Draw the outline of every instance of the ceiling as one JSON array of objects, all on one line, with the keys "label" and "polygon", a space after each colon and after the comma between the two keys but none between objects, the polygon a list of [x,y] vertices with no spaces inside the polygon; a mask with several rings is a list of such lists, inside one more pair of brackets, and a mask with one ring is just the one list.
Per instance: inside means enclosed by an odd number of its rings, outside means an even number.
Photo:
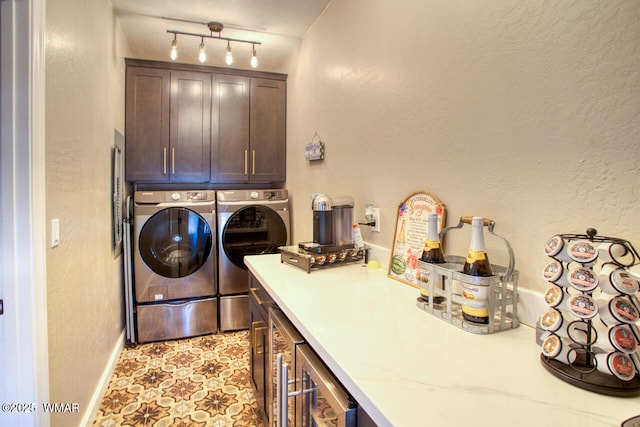
[{"label": "ceiling", "polygon": [[[259,62],[257,70],[266,71],[281,71],[286,58],[296,47],[305,33],[321,14],[331,0],[124,0],[111,0],[134,58],[170,61],[169,55],[173,36],[166,30],[175,30],[208,35],[212,34],[206,24],[211,21],[224,23],[224,30],[219,34],[223,37],[255,41],[263,44],[256,47]],[[197,58],[201,38],[178,35],[178,57],[176,62],[200,64]],[[207,56],[206,65],[224,66],[226,42],[204,38]],[[251,44],[231,42],[234,61],[232,67],[250,69]]]}]

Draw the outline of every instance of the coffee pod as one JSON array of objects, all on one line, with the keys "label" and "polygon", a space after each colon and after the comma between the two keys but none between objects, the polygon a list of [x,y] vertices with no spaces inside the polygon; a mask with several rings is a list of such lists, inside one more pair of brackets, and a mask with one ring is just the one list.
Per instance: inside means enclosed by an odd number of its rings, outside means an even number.
[{"label": "coffee pod", "polygon": [[568,272],[563,266],[561,262],[556,260],[552,260],[544,267],[542,275],[544,279],[548,281],[564,287],[568,286],[567,278]]},{"label": "coffee pod", "polygon": [[561,304],[563,300],[565,295],[562,288],[556,285],[553,285],[547,289],[545,293],[545,302],[551,307],[557,307]]},{"label": "coffee pod", "polygon": [[598,347],[608,352],[617,351],[628,354],[635,353],[638,348],[638,342],[631,330],[630,326],[625,324],[619,324],[608,329],[607,333],[601,334],[597,342]]},{"label": "coffee pod", "polygon": [[549,358],[554,359],[566,364],[572,364],[575,360],[577,355],[575,349],[571,348],[567,342],[555,334],[548,334],[543,338],[542,347],[542,351],[543,355]]},{"label": "coffee pod", "polygon": [[595,301],[591,296],[584,294],[570,295],[566,300],[566,302],[563,306],[565,310],[580,319],[590,319],[596,316],[599,308]]},{"label": "coffee pod", "polygon": [[569,242],[567,250],[569,256],[571,260],[575,261],[584,265],[589,264],[595,263],[598,256],[598,252],[595,246],[591,242],[583,240]]},{"label": "coffee pod", "polygon": [[562,313],[555,309],[551,308],[543,313],[539,321],[540,325],[545,331],[564,337],[568,337],[568,333],[567,329],[568,323],[564,319]]},{"label": "coffee pod", "polygon": [[607,243],[602,243],[597,247],[598,253],[598,259],[604,262],[613,262],[622,266],[632,266],[635,262],[635,258],[632,252],[624,244],[616,242],[605,242]]},{"label": "coffee pod", "polygon": [[612,295],[623,294],[634,295],[638,292],[640,285],[637,279],[630,275],[627,270],[613,263],[607,263],[602,266],[602,268],[598,274],[598,279],[600,288],[604,293]]},{"label": "coffee pod", "polygon": [[635,376],[636,370],[633,361],[629,355],[621,352],[614,352],[610,353],[600,353],[595,355],[597,367],[599,371],[607,374],[611,374],[623,381],[631,381]]},{"label": "coffee pod", "polygon": [[637,309],[631,302],[630,300],[624,297],[615,297],[609,300],[600,300],[598,303],[598,309],[600,313],[600,317],[607,325],[611,325],[619,323],[630,324],[637,323],[639,314]]},{"label": "coffee pod", "polygon": [[592,269],[588,267],[577,267],[569,270],[568,277],[568,281],[571,287],[579,291],[584,292],[590,292],[598,286],[598,277]]},{"label": "coffee pod", "polygon": [[558,235],[555,235],[547,241],[544,247],[544,253],[548,256],[552,257],[557,260],[563,262],[568,262],[572,261],[572,260],[567,251],[567,247],[562,237]]}]

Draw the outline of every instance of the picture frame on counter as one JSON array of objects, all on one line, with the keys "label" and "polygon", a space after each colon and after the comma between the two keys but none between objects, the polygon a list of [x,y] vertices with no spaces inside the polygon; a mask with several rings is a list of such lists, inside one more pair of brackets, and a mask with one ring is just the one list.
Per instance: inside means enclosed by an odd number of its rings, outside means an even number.
[{"label": "picture frame on counter", "polygon": [[393,236],[391,256],[387,273],[388,277],[417,288],[419,287],[420,273],[418,265],[428,234],[428,214],[435,213],[438,217],[438,232],[443,229],[446,218],[446,207],[437,196],[427,191],[416,191],[405,197],[399,204],[396,213],[395,227]]}]

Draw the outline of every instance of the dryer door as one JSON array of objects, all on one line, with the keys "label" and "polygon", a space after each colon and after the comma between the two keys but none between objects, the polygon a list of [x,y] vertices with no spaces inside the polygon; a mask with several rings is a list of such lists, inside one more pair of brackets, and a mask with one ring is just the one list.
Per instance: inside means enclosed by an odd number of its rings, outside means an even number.
[{"label": "dryer door", "polygon": [[269,207],[258,205],[244,207],[236,211],[226,220],[223,230],[220,235],[222,249],[229,260],[238,267],[246,270],[243,259],[245,255],[269,254],[278,252],[278,247],[286,245],[287,241],[287,230],[284,222],[278,213]]},{"label": "dryer door", "polygon": [[145,264],[155,273],[168,278],[179,278],[187,276],[195,272],[204,265],[211,253],[213,239],[211,230],[204,218],[192,210],[182,207],[162,209],[147,220],[140,232],[138,249]]}]

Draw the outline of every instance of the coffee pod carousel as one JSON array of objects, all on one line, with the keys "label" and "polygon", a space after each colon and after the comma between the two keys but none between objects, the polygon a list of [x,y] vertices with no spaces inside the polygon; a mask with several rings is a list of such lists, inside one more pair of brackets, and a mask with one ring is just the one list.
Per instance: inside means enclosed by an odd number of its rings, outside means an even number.
[{"label": "coffee pod carousel", "polygon": [[595,229],[589,228],[585,234],[559,234],[550,238],[544,246],[545,254],[551,258],[543,270],[542,276],[550,285],[544,295],[548,308],[540,317],[537,327],[537,339],[542,348],[540,358],[544,367],[555,376],[575,386],[598,393],[614,396],[630,397],[640,395],[640,358],[638,354],[640,335],[638,324],[640,317],[640,305],[638,301],[639,279],[630,272],[640,263],[640,257],[630,242],[617,238],[598,236]]}]

